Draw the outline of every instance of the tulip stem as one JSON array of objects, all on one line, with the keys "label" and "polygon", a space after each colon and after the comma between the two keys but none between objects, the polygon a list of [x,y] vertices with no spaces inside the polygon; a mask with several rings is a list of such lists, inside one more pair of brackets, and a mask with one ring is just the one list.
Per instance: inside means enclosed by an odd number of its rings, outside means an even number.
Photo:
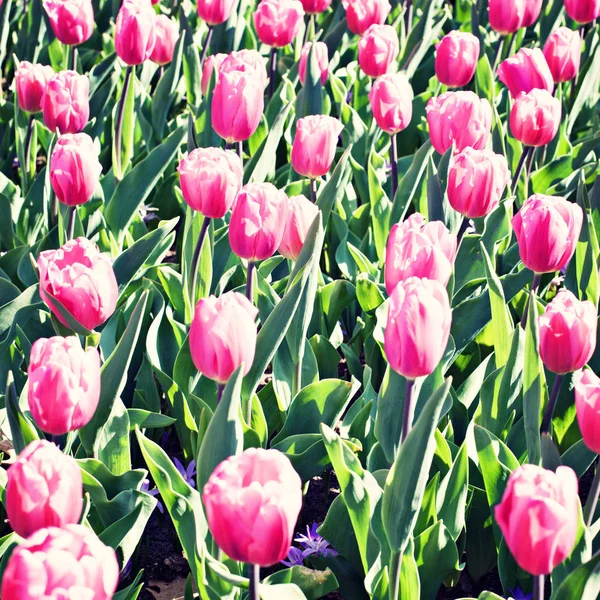
[{"label": "tulip stem", "polygon": [[270,67],[269,90],[269,100],[271,99],[275,91],[275,83],[277,67],[277,48],[273,47],[270,54]]},{"label": "tulip stem", "polygon": [[397,140],[396,133],[390,136],[391,141],[390,156],[392,179],[392,195],[391,199],[394,200],[398,186],[398,161],[397,144]]},{"label": "tulip stem", "polygon": [[77,206],[71,206],[68,210],[68,218],[66,232],[66,241],[72,240],[74,236],[75,220],[77,210]]},{"label": "tulip stem", "polygon": [[533,596],[532,600],[544,600],[544,595],[545,577],[543,574],[538,576],[534,576]]},{"label": "tulip stem", "polygon": [[592,525],[598,502],[600,491],[600,466],[597,461],[594,478],[584,510],[584,518],[587,528]]},{"label": "tulip stem", "polygon": [[541,429],[541,433],[548,433],[550,428],[551,421],[561,387],[565,376],[561,374],[557,374],[553,385],[548,404],[544,413]]},{"label": "tulip stem", "polygon": [[415,380],[407,378],[406,383],[403,413],[403,421],[401,439],[401,443],[403,443],[411,429],[414,416],[414,390]]},{"label": "tulip stem", "polygon": [[260,565],[249,564],[249,587],[248,600],[259,600],[260,596],[259,595],[260,569]]},{"label": "tulip stem", "polygon": [[128,65],[126,70],[125,79],[119,101],[115,131],[115,160],[117,168],[117,173],[119,180],[122,175],[121,170],[122,148],[122,131],[124,116],[126,99],[128,94],[134,67]]},{"label": "tulip stem", "polygon": [[[535,273],[534,274],[531,286],[531,290],[535,298],[536,293],[541,281],[541,274]],[[525,330],[527,325],[530,297],[528,297],[522,317],[521,324],[522,329]]]},{"label": "tulip stem", "polygon": [[76,65],[77,61],[77,50],[75,45],[71,45],[73,46],[70,46],[69,58],[69,62],[68,67],[70,70],[77,71]]},{"label": "tulip stem", "polygon": [[218,406],[220,402],[223,394],[224,388],[224,384],[218,383],[217,386],[217,404]]},{"label": "tulip stem", "polygon": [[411,28],[413,7],[412,6],[412,0],[405,0],[405,20],[406,36],[408,37]]},{"label": "tulip stem", "polygon": [[505,39],[504,35],[499,40],[495,51],[493,63],[493,72],[495,73],[497,69],[499,63],[501,59],[502,51]]},{"label": "tulip stem", "polygon": [[208,52],[212,37],[213,33],[213,27],[209,26],[208,30],[204,44],[204,46],[201,57],[200,64],[200,65],[201,70],[203,66]]},{"label": "tulip stem", "polygon": [[512,189],[512,194],[516,195],[517,188],[519,180],[521,175],[526,161],[529,154],[533,147],[526,146],[523,150],[513,178],[511,189]]},{"label": "tulip stem", "polygon": [[242,142],[241,140],[237,142],[237,153],[243,166],[243,140]]},{"label": "tulip stem", "polygon": [[311,202],[316,205],[317,199],[316,178],[311,178],[310,181],[310,190]]},{"label": "tulip stem", "polygon": [[247,270],[246,292],[246,296],[251,303],[254,304],[253,283],[253,274],[255,263],[251,261],[248,261]]},{"label": "tulip stem", "polygon": [[204,217],[200,233],[197,241],[192,260],[190,273],[191,277],[191,285],[189,291],[189,293],[192,315],[195,308],[195,300],[199,267],[199,261],[203,245],[211,220],[209,217]]},{"label": "tulip stem", "polygon": [[34,114],[30,114],[27,131],[25,139],[24,148],[24,154],[25,164],[20,166],[23,170],[23,178],[27,185],[25,185],[25,190],[28,188],[30,171],[30,162],[31,142],[35,118]]}]

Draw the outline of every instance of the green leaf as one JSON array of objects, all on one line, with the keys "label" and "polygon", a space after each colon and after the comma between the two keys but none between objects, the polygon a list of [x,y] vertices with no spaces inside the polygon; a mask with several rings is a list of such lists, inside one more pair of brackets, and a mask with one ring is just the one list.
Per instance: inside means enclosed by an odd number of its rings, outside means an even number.
[{"label": "green leaf", "polygon": [[385,256],[385,250],[390,229],[390,214],[392,205],[385,192],[383,187],[386,182],[385,160],[373,149],[370,153],[367,167],[369,191],[370,209],[373,235],[378,261],[382,263]]},{"label": "green leaf", "polygon": [[262,583],[270,585],[288,583],[292,583],[298,586],[304,594],[308,600],[316,600],[336,590],[339,584],[335,576],[329,568],[323,571],[310,569],[303,566],[296,565],[290,568],[281,570],[274,573],[265,578]]},{"label": "green leaf", "polygon": [[366,312],[370,312],[376,310],[385,300],[383,295],[378,286],[369,279],[367,274],[361,273],[356,277],[356,293],[357,299],[362,309]]},{"label": "green leaf", "polygon": [[259,595],[262,600],[306,600],[306,597],[298,586],[294,584],[287,584],[267,585],[259,584]]},{"label": "green leaf", "polygon": [[437,496],[437,515],[439,520],[444,522],[448,533],[453,541],[457,540],[465,524],[465,516],[468,492],[468,464],[467,445],[463,443],[454,461],[451,469],[446,475],[440,484]]},{"label": "green leaf", "polygon": [[321,115],[323,112],[323,98],[321,82],[321,71],[318,62],[316,51],[316,45],[313,43],[310,48],[308,57],[305,82],[298,97],[299,101],[298,112],[297,117],[300,118],[311,115]]},{"label": "green leaf", "polygon": [[401,417],[404,403],[406,382],[405,378],[394,371],[388,366],[382,383],[379,390],[375,427],[375,434],[389,463],[393,462],[398,452],[402,427],[402,421]]},{"label": "green leaf", "polygon": [[[135,97],[136,75],[134,66],[127,66],[125,73],[125,79],[123,85],[120,90],[119,103],[124,90],[125,82],[129,79],[127,94],[124,102],[122,128],[121,148],[116,148],[116,136],[113,137],[113,143],[112,152],[113,158],[112,162],[114,175],[117,180],[121,180],[126,172],[131,162],[134,152],[135,108]],[[113,123],[118,117],[119,102],[113,107]],[[119,151],[121,153],[120,162],[117,158]],[[116,166],[120,164],[120,171]]]},{"label": "green leaf", "polygon": [[146,410],[134,408],[128,409],[130,428],[132,431],[137,427],[141,429],[162,428],[167,427],[176,422],[176,419],[163,414],[155,413]]},{"label": "green leaf", "polygon": [[344,196],[346,188],[350,181],[352,174],[352,170],[349,161],[352,147],[351,145],[344,151],[326,184],[322,187],[318,196],[317,205],[321,211],[323,228],[327,229],[330,214],[334,205],[341,201]]},{"label": "green leaf", "polygon": [[600,592],[600,553],[596,553],[591,559],[574,570],[563,582],[552,596],[552,600],[596,600]]},{"label": "green leaf", "polygon": [[7,381],[6,398],[6,408],[11,434],[12,442],[16,452],[18,455],[30,442],[40,439],[35,427],[31,421],[24,415],[19,405],[19,401],[14,384],[13,373],[9,371]]}]

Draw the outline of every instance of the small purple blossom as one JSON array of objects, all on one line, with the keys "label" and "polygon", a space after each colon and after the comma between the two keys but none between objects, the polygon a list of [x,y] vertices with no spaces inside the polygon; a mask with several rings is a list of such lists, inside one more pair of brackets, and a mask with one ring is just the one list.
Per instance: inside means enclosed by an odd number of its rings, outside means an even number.
[{"label": "small purple blossom", "polygon": [[[145,479],[142,484],[140,490],[152,496],[156,496],[160,493],[157,487],[150,490],[150,483],[148,479]],[[161,502],[157,500],[157,504],[156,506],[161,514],[164,514],[164,507]]]},{"label": "small purple blossom", "polygon": [[188,485],[195,488],[196,484],[195,478],[196,474],[196,470],[195,461],[193,460],[188,464],[187,468],[176,458],[172,458],[178,471],[182,476]]},{"label": "small purple blossom", "polygon": [[289,567],[296,565],[303,565],[303,560],[312,555],[317,556],[321,556],[325,558],[329,556],[337,556],[338,552],[331,548],[328,542],[316,532],[319,526],[318,522],[306,527],[306,534],[301,533],[293,540],[302,546],[302,548],[291,547],[288,553],[287,559],[281,563]]},{"label": "small purple blossom", "polygon": [[298,548],[291,546],[287,556],[287,560],[280,561],[287,567],[299,566],[303,565],[304,555],[303,551]]},{"label": "small purple blossom", "polygon": [[508,597],[509,600],[512,598],[512,600],[531,600],[532,598],[532,594],[527,594],[519,588],[517,587],[515,590],[509,589],[511,596]]}]

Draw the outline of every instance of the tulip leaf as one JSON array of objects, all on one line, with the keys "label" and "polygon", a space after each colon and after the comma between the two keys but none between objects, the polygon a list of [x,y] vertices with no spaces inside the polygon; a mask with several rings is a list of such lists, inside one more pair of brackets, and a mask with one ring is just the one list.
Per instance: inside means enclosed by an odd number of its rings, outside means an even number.
[{"label": "tulip leaf", "polygon": [[321,211],[323,228],[327,228],[329,217],[334,206],[341,201],[345,194],[346,187],[350,181],[352,172],[349,162],[352,144],[344,151],[326,184],[322,187],[318,196],[317,205]]},{"label": "tulip leaf", "polygon": [[447,531],[453,541],[457,540],[465,525],[465,514],[467,505],[468,485],[468,464],[467,447],[464,442],[458,452],[450,470],[441,482],[437,494],[437,517],[439,521],[443,521]]},{"label": "tulip leaf", "polygon": [[404,377],[396,372],[388,365],[379,391],[375,424],[375,434],[388,461],[391,465],[398,453],[402,427],[402,421],[399,417],[402,413],[404,404],[406,381]]},{"label": "tulip leaf", "polygon": [[176,422],[176,419],[163,414],[155,413],[146,410],[134,408],[127,409],[127,411],[129,416],[130,430],[134,430],[136,426],[141,429],[162,428],[167,427]]},{"label": "tulip leaf", "polygon": [[306,600],[306,597],[298,586],[292,583],[286,584],[267,585],[261,584],[259,586],[259,595],[262,600]]},{"label": "tulip leaf", "polygon": [[600,553],[597,553],[587,562],[581,565],[569,574],[552,596],[553,600],[572,600],[576,598],[579,600],[596,600],[600,592]]},{"label": "tulip leaf", "polygon": [[40,439],[37,431],[35,427],[28,417],[24,414],[19,405],[19,400],[17,396],[12,373],[9,371],[7,379],[6,400],[6,409],[13,445],[17,454],[21,452],[27,445],[33,441]]},{"label": "tulip leaf", "polygon": [[296,565],[290,568],[281,570],[265,578],[262,583],[272,585],[286,583],[292,583],[297,585],[305,595],[308,600],[316,600],[338,589],[339,584],[333,572],[328,568],[322,571],[310,569],[303,566]]}]

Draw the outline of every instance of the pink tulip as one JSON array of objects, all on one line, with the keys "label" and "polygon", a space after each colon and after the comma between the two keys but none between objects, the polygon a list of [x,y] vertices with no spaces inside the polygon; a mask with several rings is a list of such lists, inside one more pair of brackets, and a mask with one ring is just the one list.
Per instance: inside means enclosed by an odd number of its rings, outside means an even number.
[{"label": "pink tulip", "polygon": [[260,80],[255,73],[238,71],[226,72],[221,71],[213,93],[211,115],[213,128],[218,135],[230,143],[246,140],[256,131],[264,111],[264,88]]},{"label": "pink tulip", "polygon": [[455,154],[451,160],[448,174],[447,191],[449,203],[458,212],[470,219],[483,217],[489,214],[498,206],[505,189],[511,178],[506,158],[489,150],[477,150],[467,147],[462,152]]},{"label": "pink tulip", "polygon": [[279,451],[273,449],[249,448],[239,456],[233,456],[220,463],[213,472],[204,488],[202,497],[210,530],[216,543],[230,559],[267,567],[276,564],[286,557],[291,544],[295,525],[302,505],[302,482],[288,458]]},{"label": "pink tulip", "polygon": [[554,81],[556,83],[569,81],[576,77],[580,68],[582,45],[582,40],[578,32],[565,27],[560,27],[551,33],[547,40],[543,51]]},{"label": "pink tulip", "polygon": [[503,61],[498,68],[498,77],[509,89],[511,95],[514,99],[522,92],[527,93],[534,89],[542,89],[552,92],[554,88],[554,84],[551,72],[542,51],[538,48],[531,49],[527,48],[523,48],[513,56]]},{"label": "pink tulip", "polygon": [[180,29],[179,24],[165,15],[162,14],[157,16],[155,22],[156,40],[150,58],[153,62],[159,65],[165,65],[172,61],[175,47],[179,38]]},{"label": "pink tulip", "polygon": [[198,14],[208,25],[213,26],[226,22],[230,17],[237,0],[198,0],[197,9]]},{"label": "pink tulip", "polygon": [[595,349],[597,329],[597,313],[595,305],[588,301],[580,301],[568,290],[562,289],[546,307],[543,314],[539,317],[540,355],[543,362],[547,369],[558,374],[563,374],[575,371],[583,367],[591,357]]},{"label": "pink tulip", "polygon": [[90,199],[98,182],[102,171],[102,167],[98,159],[98,153],[91,138],[84,133],[62,135],[56,143],[53,150],[50,163],[50,179],[52,187],[59,201],[69,206],[82,205]]},{"label": "pink tulip", "polygon": [[573,379],[574,385],[575,402],[577,419],[585,445],[596,454],[600,453],[600,379],[592,370],[584,369],[574,373]]},{"label": "pink tulip", "polygon": [[385,282],[387,293],[391,295],[396,286],[401,282],[413,277],[425,278],[438,281],[443,285],[447,285],[451,275],[457,251],[457,236],[449,231],[441,221],[432,221],[428,223],[420,213],[414,213],[407,220],[392,227],[387,243],[385,269]]},{"label": "pink tulip", "polygon": [[433,147],[442,155],[454,144],[454,151],[459,152],[468,146],[478,150],[485,148],[491,135],[492,111],[489,102],[485,99],[481,99],[471,91],[458,91],[456,92],[447,92],[437,97],[432,97],[428,102],[426,108],[430,137]]},{"label": "pink tulip", "polygon": [[534,575],[546,575],[552,573],[553,569],[570,555],[574,547],[578,528],[578,484],[577,477],[571,467],[559,466],[555,472],[530,464],[524,464],[511,473],[500,504],[496,505],[494,512],[496,520],[504,536],[505,541],[517,563],[522,569]]},{"label": "pink tulip", "polygon": [[314,45],[314,53],[319,68],[321,85],[325,85],[327,81],[329,73],[329,64],[328,49],[326,44],[322,42],[307,42],[302,49],[298,70],[300,80],[303,86],[306,80],[306,75],[310,68],[309,64],[310,50]]},{"label": "pink tulip", "polygon": [[287,213],[287,196],[270,183],[248,184],[242,188],[237,197],[232,211],[229,228],[229,239],[232,251],[238,256],[252,262],[268,258],[274,254],[279,246],[283,237]]},{"label": "pink tulip", "polygon": [[358,58],[360,66],[364,73],[369,76],[375,78],[385,74],[390,66],[396,58],[399,52],[399,40],[395,30],[392,26],[386,25],[372,24],[360,38],[358,48]]},{"label": "pink tulip", "polygon": [[530,197],[512,219],[512,224],[518,244],[521,259],[526,267],[535,272],[540,273],[554,272],[565,268],[573,255],[581,231],[583,220],[583,211],[577,204],[568,202],[563,197],[554,197],[537,194]]},{"label": "pink tulip", "polygon": [[17,98],[19,106],[24,112],[35,113],[42,111],[42,107],[41,103],[47,82],[53,77],[54,73],[52,67],[38,64],[32,64],[27,61],[21,61],[15,72],[15,79]]},{"label": "pink tulip", "polygon": [[178,168],[182,192],[184,199],[191,208],[210,218],[222,218],[230,209],[242,185],[243,175],[243,169],[241,161],[237,154],[231,151],[218,148],[197,148],[190,153],[181,160]]},{"label": "pink tulip", "polygon": [[215,85],[218,80],[220,67],[228,55],[221,53],[208,56],[205,60],[203,67],[201,83],[201,89],[203,96],[208,93],[211,78],[215,73]]},{"label": "pink tulip", "polygon": [[91,0],[45,0],[44,7],[48,16],[51,26],[56,37],[61,43],[68,45],[78,45],[88,40],[93,32],[94,24],[94,13]]},{"label": "pink tulip", "polygon": [[361,36],[372,24],[384,24],[391,10],[391,5],[388,0],[342,0],[342,4],[345,9],[348,27],[352,33]]},{"label": "pink tulip", "polygon": [[304,17],[304,10],[300,0],[261,0],[254,14],[254,23],[259,38],[262,43],[277,48],[286,46],[292,42],[298,33]]},{"label": "pink tulip", "polygon": [[539,17],[541,11],[542,5],[542,0],[526,0],[525,11],[523,20],[522,27],[530,27],[536,22]]},{"label": "pink tulip", "polygon": [[596,19],[600,17],[600,0],[565,0],[564,2],[566,11],[568,16],[579,24],[585,24],[593,22]]},{"label": "pink tulip", "polygon": [[76,336],[65,337],[39,338],[32,346],[28,371],[28,402],[33,419],[42,430],[53,435],[60,435],[82,428],[92,419],[98,405],[100,396],[100,358],[97,350],[93,348],[83,350]]},{"label": "pink tulip", "polygon": [[156,14],[149,0],[124,0],[116,18],[115,39],[115,49],[117,54],[126,65],[133,66],[141,64],[151,56],[156,40]]},{"label": "pink tulip", "polygon": [[370,106],[374,117],[379,127],[388,134],[393,135],[404,129],[409,125],[412,118],[413,91],[407,76],[401,72],[393,74],[385,74],[374,82],[369,95]]},{"label": "pink tulip", "polygon": [[116,589],[119,579],[119,569],[117,559],[113,549],[103,544],[89,528],[83,525],[69,525],[61,529],[52,527],[38,531],[15,549],[10,557],[2,581],[2,600],[76,600],[111,600]]},{"label": "pink tulip", "polygon": [[523,26],[526,13],[528,0],[489,0],[488,4],[489,12],[489,24],[494,30],[503,35],[506,35],[517,32]]},{"label": "pink tulip", "polygon": [[218,298],[213,296],[199,300],[196,306],[189,337],[190,349],[194,365],[204,376],[222,384],[227,382],[235,370],[243,364],[243,376],[248,373],[254,360],[257,332],[255,321],[258,311],[245,296],[237,292],[227,292]]},{"label": "pink tulip", "polygon": [[56,445],[45,440],[37,440],[30,443],[19,455],[7,472],[6,496],[5,507],[11,528],[22,537],[26,537],[40,529],[52,526],[62,527],[68,524],[78,522],[83,508],[83,493],[81,472],[77,463],[72,457],[63,454]]},{"label": "pink tulip", "polygon": [[296,261],[300,253],[309,230],[320,211],[316,205],[302,195],[290,197],[288,200],[287,213],[283,237],[278,249],[280,254],[289,259]]},{"label": "pink tulip", "polygon": [[436,75],[441,84],[451,87],[462,87],[468,84],[473,77],[478,63],[480,51],[480,43],[478,38],[470,33],[454,30],[443,37],[436,47],[435,62]]},{"label": "pink tulip", "polygon": [[54,300],[59,301],[78,323],[90,330],[105,322],[114,312],[118,295],[118,286],[110,259],[99,252],[98,247],[86,238],[82,237],[69,241],[57,250],[48,250],[40,253],[37,262],[40,284],[40,296],[61,323],[68,326],[56,309]]},{"label": "pink tulip", "polygon": [[296,123],[296,134],[293,141],[291,157],[292,166],[297,173],[306,177],[315,178],[325,175],[329,170],[335,157],[335,151],[339,136],[343,129],[342,123],[333,117],[322,115],[314,115],[299,119]]},{"label": "pink tulip", "polygon": [[549,144],[557,134],[561,119],[561,102],[546,90],[535,89],[526,94],[520,94],[516,99],[510,112],[510,127],[512,135],[526,146],[540,147]]},{"label": "pink tulip", "polygon": [[44,123],[54,133],[58,128],[59,134],[77,133],[83,130],[89,120],[89,78],[85,75],[80,75],[74,71],[63,71],[56,74],[49,79],[45,88],[41,101]]},{"label": "pink tulip", "polygon": [[257,77],[263,90],[267,86],[269,79],[265,65],[265,59],[257,50],[243,49],[243,50],[231,52],[222,63],[219,69],[219,73],[228,73],[236,71],[240,71],[245,73],[252,77]]},{"label": "pink tulip", "polygon": [[331,4],[331,0],[301,0],[305,13],[310,14],[318,14],[323,12],[327,10]]},{"label": "pink tulip", "polygon": [[443,356],[448,342],[452,317],[447,291],[439,281],[411,277],[396,286],[391,294],[389,302],[387,323],[384,334],[384,343],[385,353],[391,368],[408,379],[413,379],[431,374],[438,365]]}]

